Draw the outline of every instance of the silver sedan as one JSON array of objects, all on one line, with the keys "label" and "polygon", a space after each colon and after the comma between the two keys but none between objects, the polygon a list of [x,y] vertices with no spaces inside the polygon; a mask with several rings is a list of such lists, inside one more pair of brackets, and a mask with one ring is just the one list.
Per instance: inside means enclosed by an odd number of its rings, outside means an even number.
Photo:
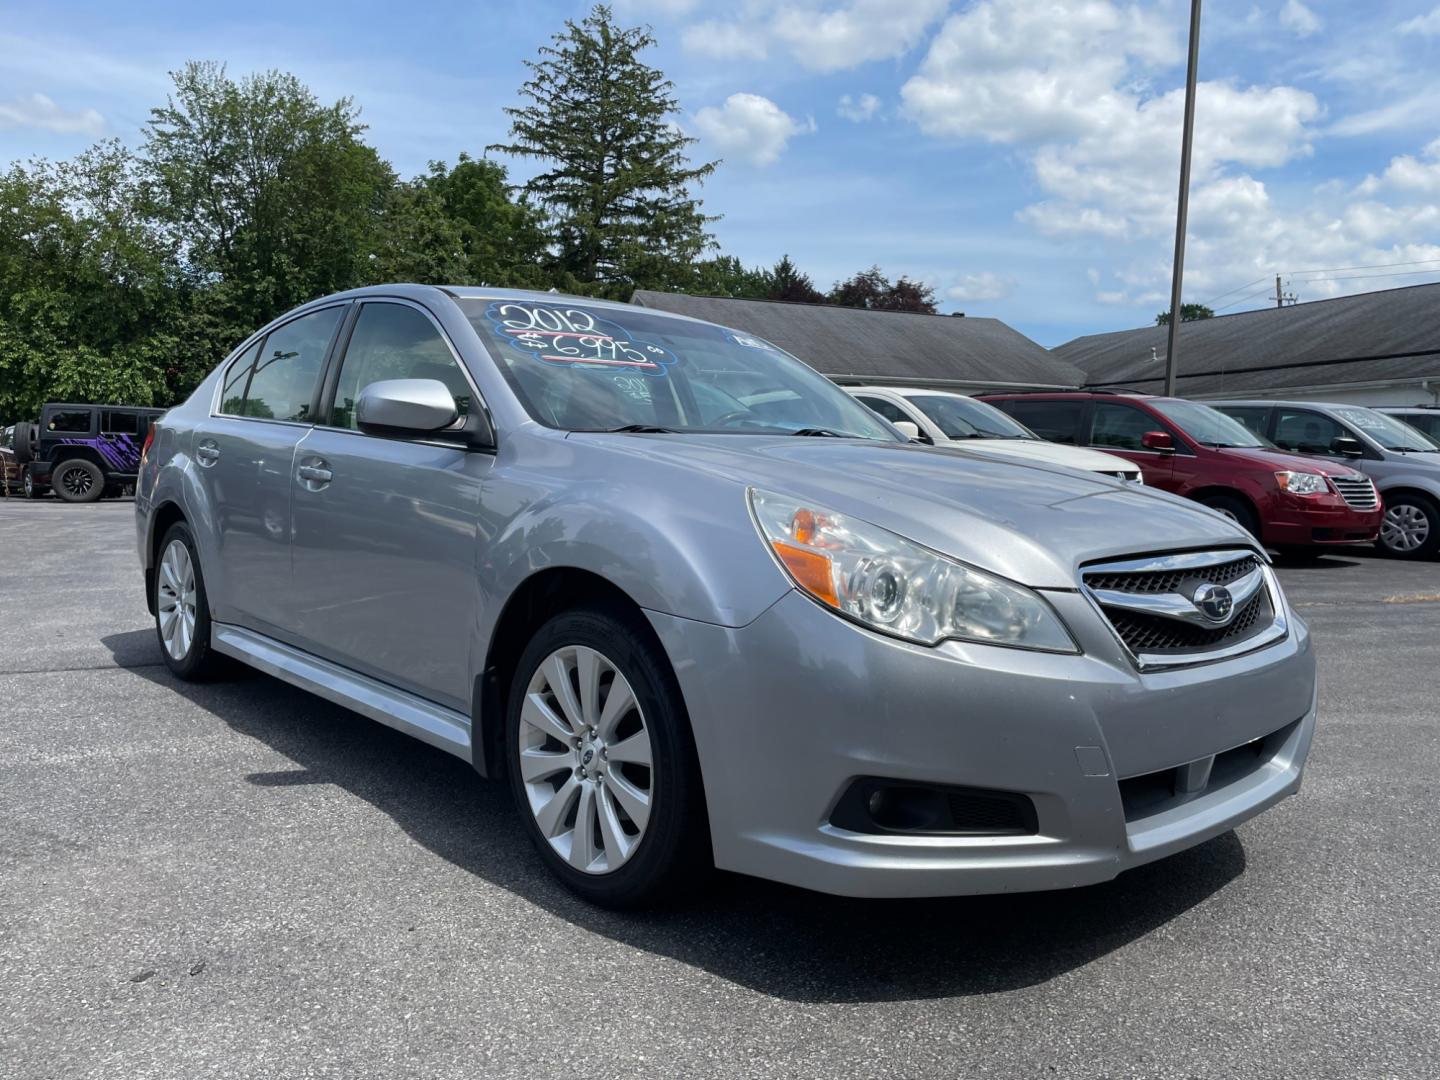
[{"label": "silver sedan", "polygon": [[1195,504],[1103,476],[917,445],[787,353],[748,333],[617,303],[487,289],[386,286],[326,297],[287,314],[253,334],[152,431],[135,498],[138,548],[164,659],[180,678],[204,678],[239,660],[471,761],[483,775],[506,778],[541,859],[576,893],[611,906],[650,903],[697,881],[713,866],[845,895],[908,896],[1055,888],[1097,882],[1225,831],[1297,790],[1315,721],[1315,672],[1307,628],[1284,598],[1264,554],[1242,530]]}]

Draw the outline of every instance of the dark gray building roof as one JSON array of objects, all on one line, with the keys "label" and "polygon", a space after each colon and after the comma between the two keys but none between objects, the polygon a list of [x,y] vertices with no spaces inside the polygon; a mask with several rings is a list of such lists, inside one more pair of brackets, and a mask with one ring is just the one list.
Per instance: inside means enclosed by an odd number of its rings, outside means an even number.
[{"label": "dark gray building roof", "polygon": [[[1177,392],[1186,396],[1278,391],[1293,388],[1407,380],[1440,376],[1440,284],[1427,284],[1222,316],[1181,324]],[[1087,386],[1127,386],[1153,392],[1163,387],[1167,328],[1155,326],[1078,338],[1054,349],[1053,354],[1083,369]]]},{"label": "dark gray building roof", "polygon": [[697,318],[756,335],[788,351],[827,376],[854,381],[883,381],[898,384],[1075,387],[1081,382],[1083,372],[997,319],[880,312],[845,307],[690,295],[638,290],[631,299],[633,304]]}]

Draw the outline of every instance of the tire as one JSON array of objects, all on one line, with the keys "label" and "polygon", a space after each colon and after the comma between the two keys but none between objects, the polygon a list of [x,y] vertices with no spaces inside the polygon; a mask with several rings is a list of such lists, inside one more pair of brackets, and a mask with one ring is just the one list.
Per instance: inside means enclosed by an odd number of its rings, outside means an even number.
[{"label": "tire", "polygon": [[18,463],[26,463],[32,460],[35,441],[33,427],[30,422],[22,422],[15,425],[14,429],[12,449]]},{"label": "tire", "polygon": [[1432,559],[1440,550],[1440,504],[1422,494],[1405,492],[1385,496],[1385,511],[1377,547],[1391,557],[1410,560]]},{"label": "tire", "polygon": [[[223,673],[227,666],[225,658],[213,652],[210,646],[211,622],[202,571],[192,534],[185,523],[177,522],[167,530],[159,546],[153,587],[157,639],[166,664],[177,677],[187,681],[205,681]],[[177,613],[173,620],[167,618],[168,613]]]},{"label": "tire", "polygon": [[1238,496],[1219,494],[1206,497],[1200,500],[1202,504],[1220,513],[1234,521],[1252,535],[1258,539],[1260,535],[1260,523],[1257,514],[1246,500]]},{"label": "tire", "polygon": [[[506,719],[506,761],[513,795],[524,827],[546,865],[572,892],[597,905],[621,909],[648,906],[676,898],[706,876],[713,865],[698,761],[684,704],[672,668],[643,621],[608,610],[584,609],[557,615],[537,631],[517,664]],[[576,690],[584,670],[594,671],[594,695],[588,706]],[[563,672],[559,694],[550,678]]]},{"label": "tire", "polygon": [[41,496],[42,492],[36,485],[33,476],[30,471],[26,469],[23,476],[22,485],[22,490],[25,497],[29,499],[37,499]]},{"label": "tire", "polygon": [[72,458],[55,465],[51,474],[51,486],[57,497],[69,503],[88,503],[98,501],[103,495],[105,488],[105,477],[99,466],[83,458]]}]

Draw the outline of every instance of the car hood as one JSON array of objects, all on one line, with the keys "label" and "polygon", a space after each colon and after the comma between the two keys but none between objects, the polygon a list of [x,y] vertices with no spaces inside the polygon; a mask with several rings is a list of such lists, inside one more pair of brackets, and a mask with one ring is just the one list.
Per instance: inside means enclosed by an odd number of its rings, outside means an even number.
[{"label": "car hood", "polygon": [[1279,451],[1245,448],[1213,448],[1215,452],[1225,457],[1260,469],[1273,470],[1289,470],[1305,472],[1316,472],[1329,476],[1360,476],[1360,471],[1347,465],[1322,458],[1294,455]]},{"label": "car hood", "polygon": [[1255,546],[1247,534],[1223,516],[1186,500],[1108,477],[1038,464],[1025,464],[959,448],[818,437],[572,434],[570,438],[601,441],[606,449],[647,462],[702,471],[738,483],[799,497],[886,528],[949,556],[1036,588],[1074,589],[1078,564],[1107,557],[1212,546]]},{"label": "car hood", "polygon": [[950,446],[978,453],[1057,465],[1089,471],[1110,473],[1123,472],[1130,474],[1138,472],[1139,467],[1126,459],[1100,451],[1033,439],[967,439],[953,441]]}]

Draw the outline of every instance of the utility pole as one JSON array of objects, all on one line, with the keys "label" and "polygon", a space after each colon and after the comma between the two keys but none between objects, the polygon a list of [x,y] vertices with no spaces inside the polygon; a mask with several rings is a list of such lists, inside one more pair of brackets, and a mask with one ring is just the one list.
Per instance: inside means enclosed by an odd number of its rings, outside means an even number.
[{"label": "utility pole", "polygon": [[1174,396],[1177,369],[1178,333],[1181,316],[1181,303],[1185,239],[1188,211],[1189,182],[1191,166],[1201,7],[1201,0],[1191,0],[1191,11],[1180,173],[1169,326],[1168,325],[1165,394]]},{"label": "utility pole", "polygon": [[1277,308],[1283,307],[1287,303],[1294,304],[1298,298],[1293,294],[1287,294],[1282,291],[1281,275],[1276,274],[1276,285],[1275,298]]}]

